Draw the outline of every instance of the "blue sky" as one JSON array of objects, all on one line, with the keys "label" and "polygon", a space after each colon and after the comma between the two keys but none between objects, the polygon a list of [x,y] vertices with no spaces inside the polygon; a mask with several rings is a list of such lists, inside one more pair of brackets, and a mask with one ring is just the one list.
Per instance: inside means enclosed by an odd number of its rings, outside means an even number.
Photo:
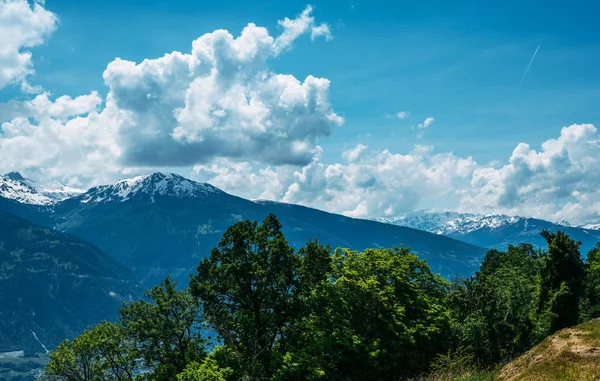
[{"label": "blue sky", "polygon": [[[492,168],[498,171],[483,181],[490,186],[498,176],[531,176],[538,168],[533,160],[523,173],[509,166],[519,143],[527,143],[536,155],[524,153],[541,162],[553,162],[542,155],[541,143],[563,137],[560,128],[573,125],[599,125],[600,75],[597,62],[600,57],[600,27],[596,20],[600,5],[592,1],[556,2],[537,1],[519,2],[444,1],[402,2],[352,0],[348,1],[312,1],[315,23],[327,23],[334,39],[311,39],[307,34],[297,38],[289,50],[268,60],[270,72],[292,75],[301,81],[309,75],[329,79],[328,100],[344,123],[317,139],[322,151],[318,162],[328,167],[341,161],[344,153],[363,143],[374,156],[386,150],[399,155],[411,155],[416,146],[430,146],[431,155],[442,154],[476,162],[478,169]],[[29,83],[40,86],[52,99],[64,95],[74,97],[97,91],[104,102],[111,89],[101,75],[115,57],[139,63],[175,51],[189,54],[192,40],[218,29],[227,29],[235,38],[249,22],[266,27],[274,37],[283,31],[277,20],[296,17],[308,4],[302,1],[163,1],[153,0],[101,1],[47,0],[44,7],[59,18],[55,30],[31,50],[35,74],[27,78]],[[551,219],[567,218],[590,222],[598,220],[598,213],[584,216],[571,210],[582,202],[580,189],[589,188],[593,181],[582,175],[584,186],[532,199],[521,179],[505,180],[493,193],[498,200],[485,202],[489,211],[535,214],[535,209],[544,209],[541,216]],[[417,208],[471,209],[458,194],[445,195],[440,202],[439,193],[432,192],[429,201],[407,191],[401,200],[390,201],[395,207],[370,207],[369,216],[389,209],[397,213]],[[292,198],[288,182],[302,174],[301,165],[280,176],[286,190],[276,193],[262,190],[258,195],[310,204],[311,196]],[[573,179],[573,172],[558,179],[551,167],[536,189],[560,188]],[[0,89],[1,102],[32,99],[33,95],[20,92],[17,83]],[[331,206],[326,199],[316,206],[358,216],[361,202],[359,197],[341,206]],[[285,171],[271,161],[249,157],[253,175],[263,170]],[[518,92],[518,86],[537,46],[541,46]],[[425,170],[444,171],[430,163],[441,159],[428,156]],[[468,177],[458,175],[458,181],[474,185],[473,170]],[[435,121],[421,131],[417,126],[430,116]],[[573,168],[583,166],[573,161],[574,149],[568,149]],[[401,110],[409,113],[403,120],[394,116]],[[387,195],[378,193],[369,197],[386,199]],[[596,130],[584,129],[595,140]],[[394,192],[394,185],[386,184],[386,192]],[[586,200],[596,206],[596,194]],[[534,199],[538,206],[525,208]],[[205,167],[192,173],[208,173]],[[175,170],[188,174],[189,168]]]},{"label": "blue sky", "polygon": [[[504,160],[519,142],[526,141],[534,145],[554,136],[561,127],[573,123],[597,123],[600,116],[600,72],[597,67],[600,51],[600,29],[595,18],[600,5],[592,1],[579,1],[554,5],[541,1],[508,1],[498,2],[462,1],[457,4],[445,1],[399,2],[359,1],[313,1],[318,18],[330,24],[334,38],[331,42],[312,43],[305,37],[291,51],[272,63],[274,70],[301,78],[311,74],[331,79],[331,100],[337,112],[345,117],[347,124],[324,143],[331,147],[327,154],[337,155],[345,148],[365,141],[373,147],[407,149],[417,141],[409,127],[431,115],[437,120],[420,142],[461,155],[471,155],[479,161]],[[221,28],[237,33],[250,21],[277,31],[276,20],[297,14],[307,3],[302,1],[79,1],[47,0],[46,7],[60,16],[60,26],[46,45],[35,50],[34,60],[39,82],[55,94],[83,94],[92,89],[107,93],[101,75],[107,63],[118,57],[138,62],[148,57],[157,57],[174,50],[189,51],[191,41],[204,33]],[[514,92],[538,43],[541,48],[519,92]],[[385,116],[408,109],[412,116],[402,122]]]}]

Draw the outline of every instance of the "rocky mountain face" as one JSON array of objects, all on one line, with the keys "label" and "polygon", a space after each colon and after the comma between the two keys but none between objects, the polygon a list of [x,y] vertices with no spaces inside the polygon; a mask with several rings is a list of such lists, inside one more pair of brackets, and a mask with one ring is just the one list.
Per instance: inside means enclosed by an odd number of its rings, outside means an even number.
[{"label": "rocky mountain face", "polygon": [[47,348],[51,349],[65,338],[76,336],[89,325],[104,319],[116,319],[118,308],[124,301],[140,297],[141,293],[130,271],[107,256],[97,248],[74,236],[36,225],[11,214],[0,212],[0,352],[23,350],[42,352]]},{"label": "rocky mountain face", "polygon": [[545,240],[539,235],[543,229],[551,231],[563,230],[573,238],[582,242],[581,250],[584,255],[600,241],[600,225],[573,226],[565,222],[558,224],[538,219],[503,215],[489,215],[449,212],[436,213],[432,212],[418,212],[399,218],[379,219],[379,221],[397,225],[411,227],[454,238],[480,246],[499,249],[504,249],[509,245],[515,245],[519,243],[530,243],[536,246],[545,247]]},{"label": "rocky mountain face", "polygon": [[132,269],[143,285],[154,284],[170,274],[182,282],[186,282],[198,263],[219,241],[224,231],[235,222],[245,219],[262,221],[270,212],[276,214],[283,224],[286,236],[295,247],[302,246],[309,239],[315,238],[334,247],[347,247],[359,250],[376,246],[407,245],[428,261],[435,270],[447,275],[457,273],[469,274],[474,271],[486,251],[482,248],[418,230],[370,221],[354,219],[300,206],[273,202],[251,201],[230,195],[208,184],[195,182],[174,174],[157,173],[120,181],[115,184],[93,188],[87,192],[57,204],[53,208],[57,229],[74,234],[96,245],[117,260]]},{"label": "rocky mountain face", "polygon": [[428,260],[433,269],[445,275],[473,273],[485,253],[485,249],[445,237],[409,228],[350,218],[300,206],[273,202],[251,201],[230,195],[209,184],[198,183],[175,174],[156,173],[148,176],[140,176],[97,187],[59,202],[41,206],[23,203],[11,204],[11,211],[33,221],[79,237],[95,245],[115,260],[132,270],[140,283],[145,287],[155,284],[169,274],[182,283],[187,283],[189,274],[194,272],[198,263],[219,241],[224,231],[235,222],[245,219],[262,221],[270,212],[276,214],[283,224],[286,237],[298,248],[314,237],[334,247],[344,247],[360,250],[369,247],[403,245],[409,246],[422,257]]}]

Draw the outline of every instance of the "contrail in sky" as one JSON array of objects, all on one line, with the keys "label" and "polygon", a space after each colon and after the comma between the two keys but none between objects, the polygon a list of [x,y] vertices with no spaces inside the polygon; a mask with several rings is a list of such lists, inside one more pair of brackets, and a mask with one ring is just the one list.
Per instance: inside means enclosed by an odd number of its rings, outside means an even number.
[{"label": "contrail in sky", "polygon": [[538,52],[541,46],[539,43],[527,67],[523,75],[515,92],[515,94],[518,92],[524,80],[527,75]]}]

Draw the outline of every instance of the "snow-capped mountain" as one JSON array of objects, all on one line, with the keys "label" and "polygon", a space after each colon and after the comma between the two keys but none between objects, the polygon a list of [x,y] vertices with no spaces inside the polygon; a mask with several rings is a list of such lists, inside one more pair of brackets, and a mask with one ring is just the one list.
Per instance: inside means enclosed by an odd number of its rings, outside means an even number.
[{"label": "snow-capped mountain", "polygon": [[0,176],[0,196],[12,200],[25,204],[38,205],[49,205],[53,203],[53,200],[49,197],[44,195],[26,183],[19,173],[10,173],[4,176]]},{"label": "snow-capped mountain", "polygon": [[428,212],[422,211],[395,218],[380,218],[376,221],[423,230],[433,233],[447,236],[481,246],[499,249],[504,249],[509,245],[516,245],[520,243],[530,243],[536,246],[545,247],[545,242],[539,233],[543,230],[555,231],[563,230],[573,238],[582,242],[581,251],[583,255],[600,241],[600,224],[596,225],[574,226],[565,221],[554,223],[538,219],[503,215],[491,215],[449,212]]},{"label": "snow-capped mountain", "polygon": [[497,228],[510,225],[524,219],[523,217],[502,215],[489,215],[453,212],[415,212],[402,217],[392,218],[382,218],[376,219],[377,221],[395,224],[395,225],[404,226],[427,231],[437,234],[447,235],[452,234],[466,234],[484,228]]},{"label": "snow-capped mountain", "polygon": [[33,183],[36,188],[40,193],[53,200],[54,203],[62,201],[67,199],[81,194],[85,192],[85,190],[71,187],[58,183],[45,184],[41,185],[37,185]]},{"label": "snow-capped mountain", "polygon": [[23,204],[47,206],[51,205],[84,192],[83,190],[69,187],[58,183],[42,185],[37,183],[30,179],[24,178],[19,172],[12,172],[0,177],[0,197],[16,201]]},{"label": "snow-capped mountain", "polygon": [[600,232],[600,224],[588,224],[580,226],[581,228],[593,230],[599,230]]},{"label": "snow-capped mountain", "polygon": [[204,197],[218,193],[223,193],[219,189],[209,184],[195,182],[173,173],[162,173],[158,172],[151,175],[138,176],[122,180],[110,185],[105,185],[92,188],[86,192],[74,198],[83,203],[93,203],[122,202],[135,199],[146,198],[150,202],[154,202],[156,196],[168,196],[180,198],[195,198]]}]

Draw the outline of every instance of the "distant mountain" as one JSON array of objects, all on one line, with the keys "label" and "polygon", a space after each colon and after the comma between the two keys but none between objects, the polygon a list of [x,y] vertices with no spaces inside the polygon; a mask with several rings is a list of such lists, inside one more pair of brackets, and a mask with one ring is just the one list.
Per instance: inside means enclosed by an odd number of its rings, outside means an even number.
[{"label": "distant mountain", "polygon": [[419,229],[454,238],[480,246],[500,249],[504,249],[509,245],[515,245],[519,243],[530,243],[536,246],[545,247],[547,242],[540,236],[540,232],[545,229],[551,231],[563,230],[573,238],[582,242],[581,251],[583,256],[600,241],[600,225],[573,226],[565,222],[558,224],[538,219],[503,215],[489,215],[449,212],[436,213],[432,212],[416,212],[403,217],[386,219],[378,219],[378,221]]},{"label": "distant mountain", "polygon": [[11,172],[0,177],[0,197],[18,202],[24,204],[45,206],[54,204],[70,197],[83,193],[84,191],[79,189],[68,187],[59,183],[42,185],[37,183],[32,180],[25,178],[18,172]]},{"label": "distant mountain", "polygon": [[582,228],[592,230],[600,230],[600,224],[588,224],[580,226]]},{"label": "distant mountain", "polygon": [[282,222],[287,239],[297,248],[310,239],[315,238],[334,247],[346,247],[359,250],[369,247],[403,245],[409,246],[422,257],[428,260],[434,270],[446,275],[458,273],[469,274],[475,271],[484,255],[485,249],[423,231],[365,220],[354,219],[300,206],[271,202],[254,202],[230,195],[208,184],[199,183],[174,174],[157,173],[123,180],[111,185],[95,187],[82,194],[65,200],[52,207],[53,226],[60,230],[71,233],[96,245],[113,258],[131,269],[144,286],[156,284],[168,274],[185,283],[199,262],[220,240],[225,229],[237,221],[248,219],[261,221],[270,213],[275,213]]},{"label": "distant mountain", "polygon": [[19,350],[43,351],[43,345],[50,349],[65,338],[77,336],[87,326],[103,319],[114,319],[118,317],[118,307],[126,300],[140,297],[141,293],[130,271],[107,256],[97,248],[73,236],[33,224],[13,215],[0,212],[0,352]]}]

